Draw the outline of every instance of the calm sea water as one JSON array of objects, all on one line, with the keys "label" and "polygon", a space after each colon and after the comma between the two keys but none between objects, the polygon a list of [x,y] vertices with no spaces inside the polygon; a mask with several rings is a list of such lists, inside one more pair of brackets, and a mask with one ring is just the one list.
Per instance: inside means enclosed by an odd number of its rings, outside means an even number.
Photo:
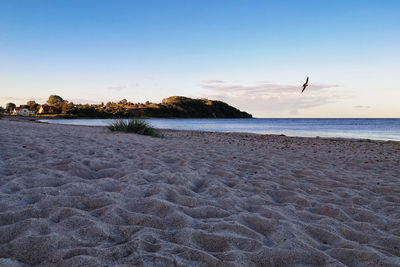
[{"label": "calm sea water", "polygon": [[[327,137],[358,138],[381,140],[395,140],[400,141],[400,119],[269,119],[260,118],[256,119],[146,119],[153,127],[164,129],[189,130],[224,132],[245,132],[263,134],[284,134],[288,136],[295,136],[316,137],[314,136]],[[106,126],[113,121],[109,119],[59,119],[55,120],[41,120],[41,121],[50,123],[95,126]]]}]

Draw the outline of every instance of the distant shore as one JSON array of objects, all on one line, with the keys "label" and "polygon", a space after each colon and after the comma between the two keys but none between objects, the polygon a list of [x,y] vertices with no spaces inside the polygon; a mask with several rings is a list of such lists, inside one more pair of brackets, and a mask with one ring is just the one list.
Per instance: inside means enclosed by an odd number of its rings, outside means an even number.
[{"label": "distant shore", "polygon": [[[95,119],[130,118],[252,118],[251,114],[240,110],[221,101],[202,98],[190,98],[182,96],[173,96],[163,99],[161,103],[154,103],[147,101],[144,103],[134,103],[124,99],[118,102],[111,102],[96,104],[75,104],[57,95],[50,95],[45,104],[39,104],[34,101],[29,101],[24,105],[17,106],[13,103],[7,103],[6,108],[11,114],[20,115],[31,115],[36,114],[42,116],[60,116],[64,118],[91,118]],[[0,107],[0,112],[5,110]]]},{"label": "distant shore", "polygon": [[104,265],[156,265],[271,266],[275,265],[354,266],[398,266],[400,262],[400,227],[398,214],[400,210],[400,142],[390,142],[338,140],[238,133],[221,133],[163,130],[164,139],[123,133],[112,133],[104,127],[69,126],[2,119],[0,123],[0,165],[0,237],[0,265],[12,266],[35,265],[53,266]]},{"label": "distant shore", "polygon": [[[53,123],[52,120],[65,120],[65,123],[61,122],[59,124],[65,124],[86,126],[107,126],[106,124],[96,123],[91,125],[91,123],[87,124],[80,122],[85,121],[89,122],[96,121],[112,121],[112,119],[79,118],[74,118],[66,119],[60,116],[42,117],[44,116],[29,116],[4,116],[3,118],[7,120],[26,121],[47,122]],[[352,136],[330,136],[323,133],[320,137],[317,132],[313,136],[290,134],[283,134],[282,132],[268,133],[266,135],[278,135],[292,137],[321,138],[319,139],[338,140],[361,141],[371,142],[369,141],[386,142],[400,142],[400,136],[394,135],[392,130],[392,139],[375,138],[370,136],[364,136],[364,137],[356,135]],[[141,118],[145,119],[155,120],[152,124],[158,120],[175,120],[179,121],[181,120],[185,121],[185,125],[190,125],[190,120],[205,120],[206,124],[213,123],[219,120],[224,121],[224,118],[214,118],[212,119],[202,118]],[[189,127],[180,128],[182,127],[175,128],[171,125],[172,128],[163,127],[159,129],[179,130],[186,131],[191,131],[214,132],[212,129],[192,129]],[[355,120],[353,119],[315,119],[318,120]],[[252,133],[262,135],[266,133],[252,132],[250,127],[248,133]],[[281,119],[268,119],[258,118],[260,120],[283,120]],[[244,130],[245,131],[231,131],[234,132],[246,133],[248,131]],[[390,136],[390,133],[382,132],[385,136]],[[296,120],[316,120],[314,119],[293,119]],[[221,123],[219,122],[214,125],[220,125],[217,127],[221,127]],[[228,128],[232,128],[231,124],[227,124]],[[379,119],[377,120],[393,120],[393,119]],[[371,120],[371,119],[356,119],[357,120]],[[74,121],[78,121],[79,123],[74,123]],[[309,125],[308,127],[313,127],[313,125]],[[294,120],[292,119],[283,119],[286,120]],[[257,118],[251,118],[252,119],[257,120]],[[400,119],[394,119],[399,121],[400,123]],[[197,121],[194,125],[198,125]],[[232,119],[228,119],[230,122]]]}]

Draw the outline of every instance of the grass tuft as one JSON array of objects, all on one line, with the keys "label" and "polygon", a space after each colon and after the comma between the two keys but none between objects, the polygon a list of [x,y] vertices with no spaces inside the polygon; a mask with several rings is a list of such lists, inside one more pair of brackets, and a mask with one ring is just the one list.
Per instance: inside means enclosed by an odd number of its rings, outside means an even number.
[{"label": "grass tuft", "polygon": [[121,119],[117,119],[112,122],[108,127],[111,131],[120,131],[130,133],[134,133],[156,137],[162,137],[162,136],[158,130],[154,128],[149,124],[146,121],[138,119],[126,119],[128,120]]}]

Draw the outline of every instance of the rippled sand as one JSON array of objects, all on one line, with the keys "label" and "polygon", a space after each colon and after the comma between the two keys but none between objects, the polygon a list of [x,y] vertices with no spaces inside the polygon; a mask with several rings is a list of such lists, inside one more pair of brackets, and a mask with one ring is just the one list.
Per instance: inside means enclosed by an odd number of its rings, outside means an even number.
[{"label": "rippled sand", "polygon": [[25,266],[25,264],[43,266],[188,266],[400,266],[400,142],[357,141],[242,134],[205,133],[182,131],[164,131],[166,138],[161,139],[131,134],[111,133],[104,127],[67,126],[4,120],[0,121],[0,266]]}]

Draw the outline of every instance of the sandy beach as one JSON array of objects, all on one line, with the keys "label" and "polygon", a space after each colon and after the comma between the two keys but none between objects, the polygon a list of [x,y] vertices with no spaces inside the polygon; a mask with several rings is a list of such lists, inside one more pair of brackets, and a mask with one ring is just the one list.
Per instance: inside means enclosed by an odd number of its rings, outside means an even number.
[{"label": "sandy beach", "polygon": [[112,133],[104,127],[54,125],[27,121],[13,121],[3,118],[0,122],[0,266],[278,266],[400,266],[400,142],[311,138],[233,133],[213,133],[182,131],[162,131],[166,138],[155,138],[133,134]]}]

